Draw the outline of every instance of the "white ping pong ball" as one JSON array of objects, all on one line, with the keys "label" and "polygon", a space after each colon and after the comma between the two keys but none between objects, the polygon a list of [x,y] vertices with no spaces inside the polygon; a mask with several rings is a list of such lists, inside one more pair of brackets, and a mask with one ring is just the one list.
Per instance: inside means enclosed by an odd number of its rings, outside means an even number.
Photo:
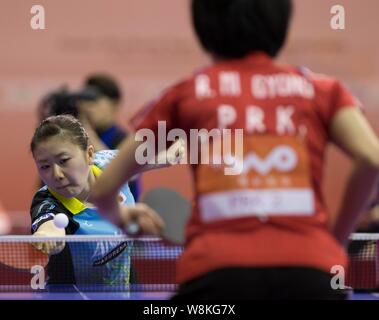
[{"label": "white ping pong ball", "polygon": [[58,228],[62,229],[67,227],[69,223],[69,219],[68,219],[67,215],[63,214],[64,213],[60,213],[56,215],[55,214],[54,221],[54,225]]},{"label": "white ping pong ball", "polygon": [[130,235],[136,235],[140,230],[140,228],[138,224],[134,222],[132,222],[127,225],[125,229],[126,229],[126,233]]}]

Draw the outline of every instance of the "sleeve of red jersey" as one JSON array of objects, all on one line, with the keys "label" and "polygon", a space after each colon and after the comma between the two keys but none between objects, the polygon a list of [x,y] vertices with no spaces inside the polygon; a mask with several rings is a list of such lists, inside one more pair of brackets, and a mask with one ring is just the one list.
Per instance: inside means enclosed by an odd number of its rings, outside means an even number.
[{"label": "sleeve of red jersey", "polygon": [[340,81],[336,80],[333,87],[331,103],[330,110],[330,119],[333,119],[334,115],[339,111],[342,109],[350,107],[357,107],[363,110],[363,105]]},{"label": "sleeve of red jersey", "polygon": [[336,114],[341,110],[347,108],[359,108],[363,111],[363,106],[357,98],[338,80],[328,77],[319,76],[314,79],[314,83],[316,91],[316,95],[315,99],[318,110],[323,121],[328,128],[330,123]]}]

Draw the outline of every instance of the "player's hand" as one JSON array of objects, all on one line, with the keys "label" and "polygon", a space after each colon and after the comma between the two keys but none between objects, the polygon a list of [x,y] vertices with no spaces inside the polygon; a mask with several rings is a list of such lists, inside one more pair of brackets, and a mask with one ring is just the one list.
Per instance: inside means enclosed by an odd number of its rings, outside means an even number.
[{"label": "player's hand", "polygon": [[122,223],[126,226],[131,223],[137,223],[140,229],[141,233],[152,235],[160,235],[163,229],[164,225],[163,221],[157,213],[153,209],[146,205],[142,203],[138,203],[134,206],[129,206],[121,205],[121,215]]},{"label": "player's hand", "polygon": [[46,241],[42,242],[33,242],[32,245],[38,250],[48,255],[54,255],[60,253],[65,247],[65,242],[63,241]]},{"label": "player's hand", "polygon": [[167,149],[167,162],[174,165],[174,164],[178,164],[182,159],[184,157],[185,151],[185,143],[182,139],[178,139],[174,144]]},{"label": "player's hand", "polygon": [[[32,245],[38,250],[46,254],[50,255],[54,255],[60,253],[64,249],[65,245],[65,241],[43,241],[41,242],[32,242]],[[56,227],[53,220],[50,220],[41,225],[38,229],[32,236],[39,237],[63,237],[65,234],[65,230]]]}]

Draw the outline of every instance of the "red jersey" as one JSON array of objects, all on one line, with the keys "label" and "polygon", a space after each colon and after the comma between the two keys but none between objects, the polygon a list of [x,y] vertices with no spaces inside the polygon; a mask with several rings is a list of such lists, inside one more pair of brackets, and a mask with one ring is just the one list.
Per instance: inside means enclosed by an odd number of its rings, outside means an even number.
[{"label": "red jersey", "polygon": [[[212,129],[231,133],[229,150],[222,142],[221,153],[212,156],[212,160],[223,158],[222,162],[212,161],[208,164],[192,162],[196,199],[191,218],[187,226],[185,251],[178,262],[178,279],[181,284],[216,269],[228,267],[277,267],[284,266],[313,267],[329,273],[334,265],[346,266],[347,258],[343,249],[336,241],[328,228],[328,214],[321,190],[323,168],[331,121],[339,109],[358,106],[356,99],[336,79],[314,74],[308,70],[279,64],[263,53],[254,53],[242,59],[222,61],[205,68],[166,91],[163,95],[138,113],[132,121],[136,129],[149,128],[158,136],[158,121],[165,121],[167,131],[177,128],[184,130],[188,138],[197,130],[205,129],[210,137]],[[217,139],[225,141],[226,137],[216,138],[209,143],[215,147]],[[234,171],[227,173],[228,164]],[[187,143],[189,153],[193,152]],[[241,152],[231,152],[239,148]]]}]

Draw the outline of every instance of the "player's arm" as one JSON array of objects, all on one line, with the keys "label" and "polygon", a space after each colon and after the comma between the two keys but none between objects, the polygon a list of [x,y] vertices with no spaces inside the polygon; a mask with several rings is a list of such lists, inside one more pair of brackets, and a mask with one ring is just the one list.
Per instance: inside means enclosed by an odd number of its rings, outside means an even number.
[{"label": "player's arm", "polygon": [[[65,235],[65,229],[59,229],[54,225],[54,221],[55,215],[61,212],[59,208],[59,203],[54,200],[47,191],[40,189],[34,196],[32,201],[32,205],[30,211],[32,223],[31,226],[31,231],[33,236],[50,237],[59,237]],[[64,247],[64,243],[60,242],[48,242],[44,241],[42,242],[38,242],[32,243],[35,247],[45,253],[50,254],[55,254],[60,252]]]},{"label": "player's arm", "polygon": [[[157,169],[160,169],[172,166],[180,163],[184,156],[185,152],[185,142],[181,139],[177,139],[168,149],[160,152],[156,155],[154,163],[145,165],[140,169],[140,173],[141,173]],[[139,173],[129,179],[130,182],[139,176]]]},{"label": "player's arm", "polygon": [[[34,236],[54,237],[58,237],[65,236],[65,228],[57,228],[54,224],[54,220],[49,220],[40,225],[36,231],[33,235]],[[52,254],[56,254],[60,252],[64,249],[65,245],[65,241],[45,241],[41,242],[37,242],[33,243],[34,247],[43,252],[50,255]]]},{"label": "player's arm", "polygon": [[185,143],[183,139],[178,139],[166,150],[159,152],[155,158],[154,163],[145,165],[140,168],[140,173],[156,169],[164,168],[173,165],[180,163],[184,155],[185,151]]},{"label": "player's arm", "polygon": [[349,236],[354,230],[356,222],[360,214],[366,210],[372,192],[377,183],[379,175],[379,142],[377,137],[361,111],[357,108],[344,108],[336,114],[332,120],[330,128],[330,132],[333,142],[349,155],[353,161],[353,169],[347,183],[342,201],[333,230],[336,237],[342,244],[346,244]]},{"label": "player's arm", "polygon": [[[91,201],[95,204],[102,215],[113,223],[120,226],[124,225],[133,220],[137,220],[142,215],[144,220],[150,220],[144,224],[149,226],[147,229],[141,226],[143,231],[149,233],[158,234],[162,228],[163,224],[160,218],[154,211],[149,208],[138,205],[136,207],[120,205],[117,198],[120,187],[133,176],[142,172],[149,165],[148,163],[155,155],[152,153],[145,158],[146,162],[137,161],[136,158],[140,160],[138,148],[143,142],[136,140],[133,134],[122,143],[119,152],[115,159],[105,168],[103,172],[97,180],[91,191]],[[146,145],[143,147],[153,148],[153,145]]]},{"label": "player's arm", "polygon": [[[151,165],[156,165],[155,139],[148,139],[145,141],[139,134],[143,134],[141,130],[137,130],[137,133],[130,135],[127,139],[122,142],[118,155],[105,169],[102,174],[96,182],[92,191],[92,195],[91,199],[99,209],[100,213],[106,218],[124,224],[130,215],[123,213],[117,202],[118,191],[124,183],[128,181],[134,176],[144,171],[151,169]],[[178,86],[174,86],[160,95],[159,99],[155,100],[144,108],[132,120],[134,128],[151,128],[154,132],[160,119],[166,121],[167,128],[171,128],[173,120],[173,108],[177,107],[178,95]],[[164,225],[158,215],[154,212],[151,216],[151,225],[155,227],[157,232]]]}]

